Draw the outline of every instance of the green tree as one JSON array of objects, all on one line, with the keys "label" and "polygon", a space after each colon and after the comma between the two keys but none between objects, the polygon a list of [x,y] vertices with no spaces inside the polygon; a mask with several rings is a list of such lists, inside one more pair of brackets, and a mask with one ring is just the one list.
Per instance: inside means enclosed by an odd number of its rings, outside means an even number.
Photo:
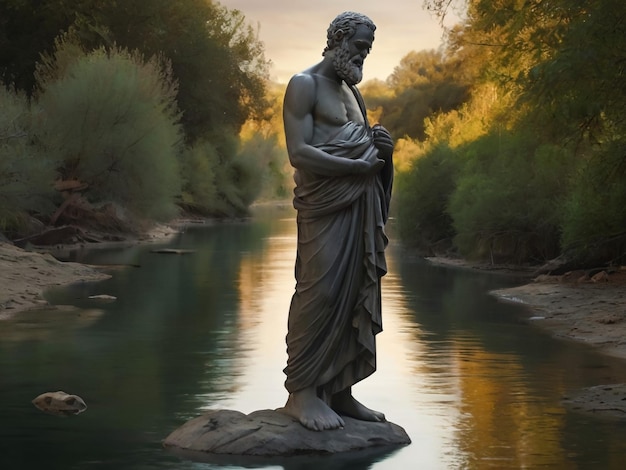
[{"label": "green tree", "polygon": [[264,175],[266,170],[263,166],[263,150],[255,147],[250,154],[247,147],[240,149],[238,140],[232,136],[227,139],[223,139],[219,147],[208,141],[199,141],[185,150],[182,157],[183,190],[182,195],[182,207],[192,213],[206,216],[225,217],[236,217],[248,215],[248,208],[261,193],[264,181]]},{"label": "green tree", "polygon": [[247,23],[242,13],[236,10],[230,10],[211,0],[147,0],[140,2],[129,2],[116,0],[77,0],[69,3],[64,0],[8,0],[0,3],[0,77],[5,84],[12,84],[30,94],[34,90],[35,82],[33,74],[41,53],[51,54],[54,49],[54,38],[65,32],[74,31],[82,46],[88,49],[119,47],[140,51],[144,56],[163,55],[170,61],[174,76],[179,84],[178,104],[183,113],[182,121],[188,142],[221,134],[225,130],[235,134],[248,117],[264,107],[263,98],[268,65],[256,31]]},{"label": "green tree", "polygon": [[[586,263],[621,262],[625,254],[626,222],[622,216],[626,181],[626,154],[624,150],[626,91],[623,86],[626,60],[626,4],[616,1],[571,2],[567,0],[522,2],[515,0],[430,0],[423,3],[442,19],[452,8],[464,10],[464,21],[448,30],[447,59],[462,64],[460,72],[469,78],[471,96],[467,104],[452,111],[428,116],[425,133],[431,149],[437,144],[448,143],[452,147],[460,168],[448,209],[456,232],[455,243],[465,254],[500,257],[521,261],[527,259],[539,260],[565,249],[569,256]],[[429,186],[419,176],[413,167],[413,184]],[[428,149],[421,159],[429,158]]]},{"label": "green tree", "polygon": [[454,61],[444,59],[442,52],[432,51],[411,52],[404,57],[387,80],[386,88],[379,84],[363,87],[363,93],[369,107],[381,107],[380,120],[396,137],[406,137],[421,140],[426,138],[424,120],[435,113],[446,112],[459,107],[468,97],[468,84],[457,71],[459,64]]},{"label": "green tree", "polygon": [[98,8],[86,8],[79,12],[74,26],[84,39],[84,43],[93,47],[101,45],[109,47],[114,43],[132,50],[137,49],[147,56],[158,54],[167,57],[171,62],[173,73],[179,84],[178,102],[183,114],[182,119],[187,141],[192,142],[200,138],[205,139],[224,132],[236,133],[248,117],[263,108],[264,85],[267,77],[268,64],[264,57],[263,44],[259,41],[256,31],[246,23],[244,15],[239,10],[230,10],[216,2],[204,0],[187,0],[174,2],[167,0],[147,0],[140,2],[122,2],[116,1],[98,2]]},{"label": "green tree", "polygon": [[283,199],[290,196],[293,185],[293,169],[290,165],[286,147],[282,115],[282,103],[285,90],[285,85],[270,84],[267,89],[266,100],[267,106],[263,113],[247,121],[240,132],[241,148],[239,153],[240,157],[256,160],[259,166],[258,180],[262,181],[261,197],[265,199]]}]

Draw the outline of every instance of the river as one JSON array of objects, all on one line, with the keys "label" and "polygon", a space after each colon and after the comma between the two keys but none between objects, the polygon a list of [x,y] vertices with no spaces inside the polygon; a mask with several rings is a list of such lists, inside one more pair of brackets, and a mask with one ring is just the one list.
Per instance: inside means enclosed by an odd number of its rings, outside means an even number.
[{"label": "river", "polygon": [[[245,412],[282,406],[287,398],[282,370],[286,360],[284,339],[288,308],[294,286],[295,220],[291,209],[263,210],[250,222],[191,227],[164,247],[192,251],[184,254],[156,254],[154,245],[92,250],[74,255],[82,262],[111,265],[113,277],[104,282],[72,286],[48,292],[48,299],[55,304],[69,304],[78,308],[25,312],[12,322],[0,323],[0,469],[237,469],[241,466],[190,462],[162,448],[161,441],[179,425],[209,409],[229,408]],[[624,363],[572,342],[560,341],[533,327],[523,306],[500,302],[487,292],[519,283],[519,278],[434,266],[392,243],[388,251],[389,273],[383,281],[383,332],[378,337],[378,371],[353,389],[356,397],[366,405],[384,412],[389,420],[403,426],[413,441],[410,445],[379,456],[328,457],[302,464],[271,462],[253,468],[300,470],[317,468],[354,470],[547,468],[554,469],[621,469],[626,455],[626,425],[575,413],[561,406],[561,398],[577,388],[605,383],[626,382]],[[58,390],[80,395],[89,407],[83,414],[63,418],[41,413],[30,401],[42,392]],[[104,293],[118,300],[106,303],[87,297]]]}]

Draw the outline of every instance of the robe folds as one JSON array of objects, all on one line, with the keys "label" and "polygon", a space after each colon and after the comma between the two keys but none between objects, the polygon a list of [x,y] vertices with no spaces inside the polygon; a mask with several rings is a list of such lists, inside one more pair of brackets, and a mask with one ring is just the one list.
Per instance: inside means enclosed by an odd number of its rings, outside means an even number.
[{"label": "robe folds", "polygon": [[[297,211],[298,243],[295,269],[296,287],[290,306],[287,340],[288,362],[284,371],[287,377],[285,385],[290,393],[312,386],[316,387],[319,396],[325,399],[353,385],[373,373],[376,368],[376,352],[375,337],[382,329],[380,280],[387,272],[384,250],[388,242],[384,229],[388,214],[392,181],[383,181],[380,174],[328,177],[297,169],[295,173],[294,207]],[[348,121],[339,131],[335,137],[317,147],[334,156],[353,159],[376,160],[378,152],[373,143],[369,126]]]}]

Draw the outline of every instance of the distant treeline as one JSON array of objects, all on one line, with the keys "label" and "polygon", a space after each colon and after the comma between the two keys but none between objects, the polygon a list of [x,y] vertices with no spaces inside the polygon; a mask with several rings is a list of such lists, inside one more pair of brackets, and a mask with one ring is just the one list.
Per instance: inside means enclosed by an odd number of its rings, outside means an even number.
[{"label": "distant treeline", "polygon": [[447,49],[406,55],[387,82],[370,82],[363,88],[373,116],[382,122],[399,140],[396,148],[397,184],[393,205],[402,239],[428,253],[455,253],[496,262],[537,263],[560,256],[576,264],[625,264],[626,244],[626,2],[619,0],[492,1],[472,0],[426,1],[425,6],[442,18],[450,7],[464,11],[465,20],[447,31]]},{"label": "distant treeline", "polygon": [[[441,18],[456,7],[464,21],[448,29],[445,49],[408,53],[387,80],[362,83],[371,122],[382,122],[397,140],[394,158],[397,175],[392,207],[402,240],[428,254],[457,254],[496,262],[538,263],[561,256],[575,265],[624,264],[626,241],[626,3],[620,0],[548,1],[425,0],[425,7]],[[97,206],[110,202],[141,217],[167,218],[182,210],[213,216],[243,215],[258,197],[289,197],[293,182],[284,144],[281,113],[284,85],[270,85],[263,46],[241,13],[208,0],[120,2],[88,0],[0,1],[0,108],[0,231],[18,233],[28,219],[55,221],[76,190],[84,202]]]}]

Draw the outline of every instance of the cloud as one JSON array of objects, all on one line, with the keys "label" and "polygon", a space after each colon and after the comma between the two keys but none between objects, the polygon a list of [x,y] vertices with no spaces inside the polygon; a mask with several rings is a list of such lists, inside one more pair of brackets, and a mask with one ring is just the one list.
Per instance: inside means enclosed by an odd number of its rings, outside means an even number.
[{"label": "cloud", "polygon": [[412,50],[437,49],[442,43],[442,31],[435,18],[423,9],[421,0],[319,0],[269,0],[262,2],[255,0],[222,0],[218,2],[230,9],[239,9],[251,25],[260,27],[259,34],[261,40],[265,44],[266,58],[272,61],[271,75],[273,79],[285,83],[294,74],[320,61],[322,51],[325,45],[326,29],[335,16],[344,11],[355,10],[370,17],[377,26],[376,36],[371,55],[367,59],[364,69],[364,79],[386,79],[404,56]]}]

